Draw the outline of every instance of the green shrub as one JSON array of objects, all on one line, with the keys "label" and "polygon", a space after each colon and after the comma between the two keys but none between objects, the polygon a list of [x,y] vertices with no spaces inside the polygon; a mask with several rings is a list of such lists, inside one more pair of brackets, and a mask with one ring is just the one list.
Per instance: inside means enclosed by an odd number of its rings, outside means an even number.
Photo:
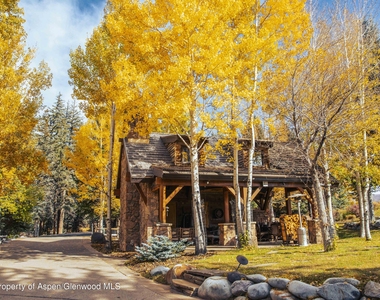
[{"label": "green shrub", "polygon": [[142,243],[142,246],[140,247],[137,246],[135,250],[138,253],[134,256],[141,262],[156,261],[164,261],[172,258],[181,256],[180,252],[181,254],[185,250],[187,246],[193,244],[186,239],[181,240],[177,242],[173,242],[166,236],[156,236],[148,238],[147,243]]}]

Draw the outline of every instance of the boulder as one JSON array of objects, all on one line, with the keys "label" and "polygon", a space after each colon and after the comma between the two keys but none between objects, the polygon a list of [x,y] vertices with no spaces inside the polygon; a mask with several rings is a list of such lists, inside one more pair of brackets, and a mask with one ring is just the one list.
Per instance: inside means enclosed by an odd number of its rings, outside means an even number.
[{"label": "boulder", "polygon": [[247,293],[248,299],[255,300],[267,298],[270,294],[270,291],[271,289],[269,284],[265,282],[260,282],[262,283],[252,284],[252,285],[248,287]]},{"label": "boulder", "polygon": [[359,300],[361,295],[360,291],[357,288],[350,284],[345,282],[338,282],[340,283],[332,284],[325,284],[318,288],[318,292],[317,290],[318,295],[325,299],[334,300]]},{"label": "boulder", "polygon": [[375,282],[371,281],[369,281],[365,286],[364,290],[364,294],[366,297],[373,298],[379,298],[380,300],[380,283]]},{"label": "boulder", "polygon": [[166,277],[166,282],[170,285],[172,285],[172,279],[175,279],[182,278],[182,275],[184,271],[193,269],[192,266],[185,264],[178,264],[174,266],[166,273],[165,279]]},{"label": "boulder", "polygon": [[334,278],[329,278],[322,284],[330,284],[341,283],[346,282],[356,287],[360,284],[360,281],[354,278],[346,278],[332,277]]},{"label": "boulder", "polygon": [[225,277],[217,276],[213,276],[206,279],[199,288],[198,291],[198,296],[201,298],[211,300],[226,300],[231,298],[232,297],[231,288],[231,284]]},{"label": "boulder", "polygon": [[297,298],[291,294],[287,291],[282,290],[278,290],[272,289],[270,292],[270,296],[272,300],[296,300],[299,298]]},{"label": "boulder", "polygon": [[290,281],[289,279],[283,278],[269,278],[267,281],[270,286],[275,289],[281,290],[285,290],[287,289],[287,285]]},{"label": "boulder", "polygon": [[234,282],[233,282],[231,286],[231,291],[233,296],[242,296],[246,294],[249,286],[253,284],[251,281],[247,280],[238,280]]},{"label": "boulder", "polygon": [[104,244],[106,243],[106,239],[103,233],[95,232],[91,235],[91,243],[94,244]]},{"label": "boulder", "polygon": [[230,272],[227,274],[227,278],[230,283],[232,283],[236,281],[240,280],[247,277],[243,274],[235,271],[234,272]]},{"label": "boulder", "polygon": [[251,275],[246,275],[246,279],[247,279],[253,282],[254,283],[258,283],[265,282],[267,279],[268,278],[261,274],[253,274]]},{"label": "boulder", "polygon": [[318,292],[317,294],[318,288],[316,287],[297,280],[293,280],[291,281],[290,281],[287,287],[288,291],[295,296],[302,299],[312,299],[318,297]]},{"label": "boulder", "polygon": [[158,266],[156,267],[150,271],[150,275],[152,276],[165,275],[170,269],[170,268],[163,266]]}]

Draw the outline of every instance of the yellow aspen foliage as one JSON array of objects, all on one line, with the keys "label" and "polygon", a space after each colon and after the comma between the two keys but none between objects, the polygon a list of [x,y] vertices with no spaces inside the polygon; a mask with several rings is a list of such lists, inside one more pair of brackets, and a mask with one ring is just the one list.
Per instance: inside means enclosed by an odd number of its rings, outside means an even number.
[{"label": "yellow aspen foliage", "polygon": [[[78,179],[79,183],[75,192],[78,196],[78,201],[91,201],[94,208],[94,212],[98,215],[104,215],[106,204],[108,167],[109,131],[107,120],[100,117],[96,120],[88,119],[86,123],[82,125],[74,137],[75,144],[75,148],[73,152],[68,151],[66,165],[75,171],[75,175]],[[119,203],[117,199],[113,199],[112,203],[118,208]],[[117,160],[114,160],[114,169],[117,169]]]},{"label": "yellow aspen foliage", "polygon": [[42,104],[42,98],[41,91],[50,86],[51,80],[49,69],[45,63],[41,63],[38,68],[31,68],[30,64],[35,51],[26,47],[26,34],[23,28],[23,11],[18,6],[18,0],[0,1],[0,118],[0,196],[9,195],[11,186],[16,187],[12,182],[24,185],[31,183],[44,166],[44,161],[41,153],[36,150],[36,140],[32,137],[32,132],[37,122],[37,114]]}]

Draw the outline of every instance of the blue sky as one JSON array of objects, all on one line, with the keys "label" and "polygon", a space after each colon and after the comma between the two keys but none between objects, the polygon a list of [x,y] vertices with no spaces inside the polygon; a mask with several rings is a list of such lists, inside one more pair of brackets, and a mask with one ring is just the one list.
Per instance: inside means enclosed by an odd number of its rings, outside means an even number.
[{"label": "blue sky", "polygon": [[34,66],[43,60],[47,62],[53,74],[53,87],[44,92],[45,106],[51,106],[56,100],[57,95],[61,93],[66,101],[71,100],[72,89],[68,83],[69,78],[67,72],[70,67],[69,56],[70,51],[85,43],[86,39],[91,36],[94,27],[98,25],[103,15],[103,11],[106,1],[104,0],[20,0],[19,4],[24,10],[24,17],[26,21],[24,27],[28,35],[27,42],[29,46],[37,49],[36,55],[34,61]]}]

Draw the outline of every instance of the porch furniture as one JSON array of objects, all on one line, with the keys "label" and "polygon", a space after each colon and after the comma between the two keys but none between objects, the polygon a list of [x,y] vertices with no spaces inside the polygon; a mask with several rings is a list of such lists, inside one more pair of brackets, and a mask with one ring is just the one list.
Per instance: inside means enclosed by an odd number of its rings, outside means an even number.
[{"label": "porch furniture", "polygon": [[218,227],[210,227],[212,228],[207,228],[207,243],[210,245],[219,244],[220,234],[219,236],[219,231]]},{"label": "porch furniture", "polygon": [[194,238],[194,228],[183,228],[179,227],[181,228],[172,228],[172,241],[178,241],[184,239],[193,240]]}]

